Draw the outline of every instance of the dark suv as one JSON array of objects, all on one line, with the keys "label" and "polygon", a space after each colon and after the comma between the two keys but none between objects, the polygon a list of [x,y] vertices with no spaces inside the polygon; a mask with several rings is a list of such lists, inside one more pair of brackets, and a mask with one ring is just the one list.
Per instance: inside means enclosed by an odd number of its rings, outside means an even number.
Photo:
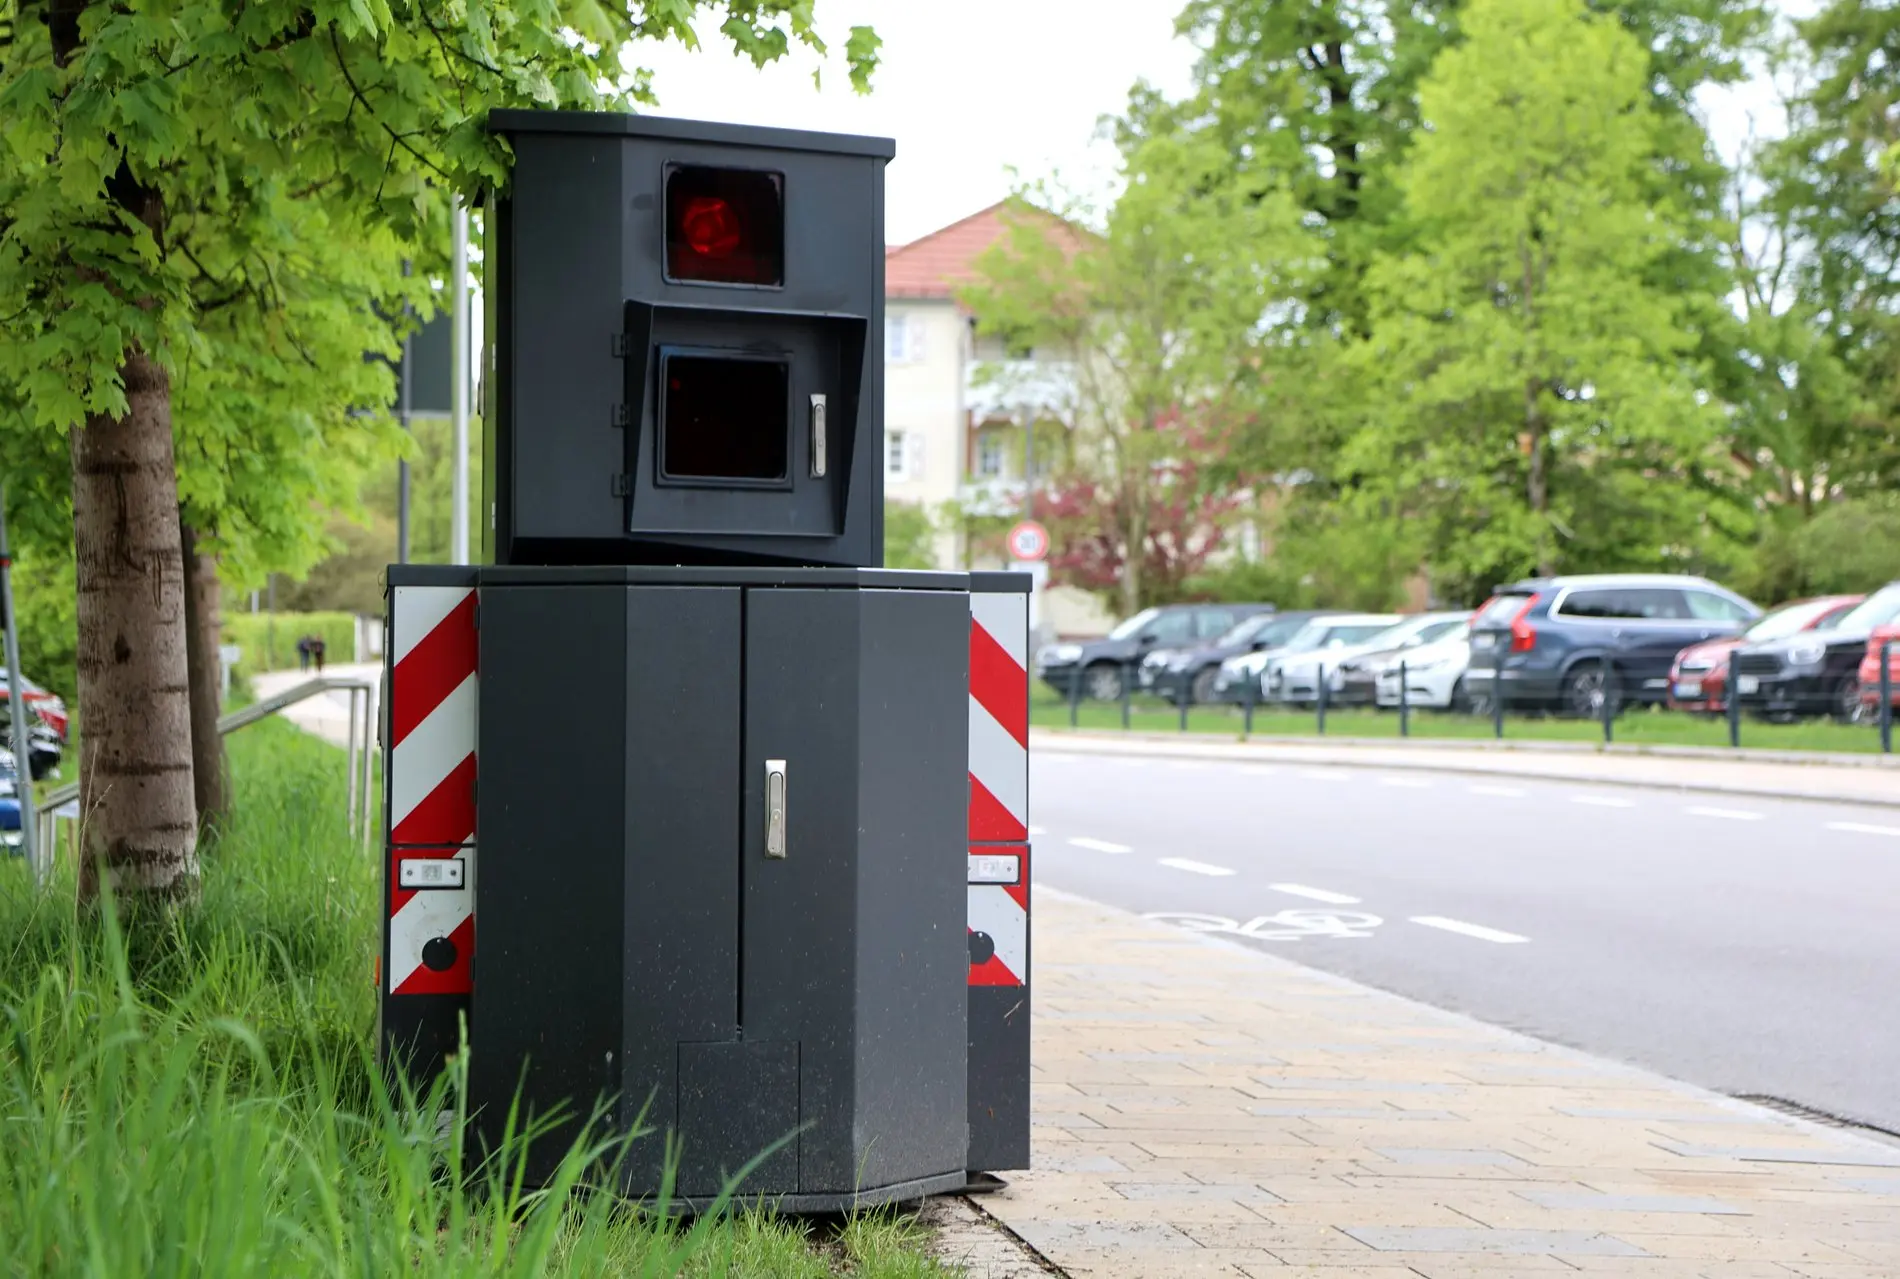
[{"label": "dark suv", "polygon": [[1760,615],[1759,607],[1706,579],[1674,575],[1615,574],[1532,579],[1501,587],[1473,618],[1467,686],[1476,700],[1501,695],[1506,707],[1556,710],[1575,715],[1598,715],[1612,678],[1619,704],[1666,702],[1671,663],[1681,649],[1704,640],[1737,633]]},{"label": "dark suv", "polygon": [[1859,672],[1873,630],[1900,617],[1900,583],[1892,583],[1869,596],[1827,629],[1805,632],[1742,646],[1731,657],[1734,694],[1743,711],[1775,718],[1829,715],[1849,722],[1859,717],[1862,707]]},{"label": "dark suv", "polygon": [[1132,679],[1142,657],[1158,647],[1179,648],[1210,642],[1229,632],[1243,618],[1272,610],[1272,604],[1246,603],[1205,603],[1151,607],[1119,623],[1105,638],[1087,641],[1061,642],[1045,646],[1037,655],[1037,675],[1066,698],[1079,684],[1081,695],[1097,700],[1119,700],[1125,679]]}]

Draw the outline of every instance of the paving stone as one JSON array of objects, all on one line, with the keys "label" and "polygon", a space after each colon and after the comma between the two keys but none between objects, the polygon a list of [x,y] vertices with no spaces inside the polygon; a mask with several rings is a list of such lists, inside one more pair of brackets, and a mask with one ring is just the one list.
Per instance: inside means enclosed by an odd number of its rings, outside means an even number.
[{"label": "paving stone", "polygon": [[1612,1236],[1595,1232],[1550,1230],[1501,1230],[1447,1227],[1344,1226],[1343,1232],[1377,1250],[1410,1252],[1533,1255],[1584,1255],[1636,1257],[1647,1255],[1643,1249]]},{"label": "paving stone", "polygon": [[1619,1212],[1715,1214],[1720,1215],[1747,1215],[1746,1211],[1712,1198],[1658,1195],[1610,1194],[1586,1191],[1544,1190],[1525,1190],[1518,1193],[1532,1202],[1548,1208]]}]

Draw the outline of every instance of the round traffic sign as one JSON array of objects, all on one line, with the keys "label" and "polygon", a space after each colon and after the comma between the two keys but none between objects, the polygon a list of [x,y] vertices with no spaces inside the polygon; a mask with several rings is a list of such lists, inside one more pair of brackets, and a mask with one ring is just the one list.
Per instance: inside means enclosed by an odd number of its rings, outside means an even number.
[{"label": "round traffic sign", "polygon": [[1043,560],[1049,549],[1049,536],[1044,526],[1034,520],[1025,520],[1016,524],[1009,532],[1008,543],[1011,555],[1017,560],[1031,562]]}]

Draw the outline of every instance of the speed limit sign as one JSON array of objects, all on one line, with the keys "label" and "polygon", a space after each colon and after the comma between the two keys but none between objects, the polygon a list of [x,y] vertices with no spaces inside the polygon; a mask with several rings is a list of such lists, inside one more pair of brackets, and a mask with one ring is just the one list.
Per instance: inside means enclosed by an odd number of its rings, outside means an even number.
[{"label": "speed limit sign", "polygon": [[1049,549],[1049,536],[1044,526],[1034,520],[1025,520],[1016,524],[1009,532],[1008,541],[1010,553],[1015,560],[1033,562],[1044,559]]}]

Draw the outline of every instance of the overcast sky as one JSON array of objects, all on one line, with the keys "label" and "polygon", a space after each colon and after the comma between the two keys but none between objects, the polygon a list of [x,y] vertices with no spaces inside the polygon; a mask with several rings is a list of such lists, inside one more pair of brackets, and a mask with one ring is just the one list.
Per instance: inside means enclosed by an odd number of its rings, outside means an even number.
[{"label": "overcast sky", "polygon": [[[704,24],[705,45],[695,54],[676,45],[639,47],[640,61],[654,71],[661,114],[894,137],[898,146],[887,176],[887,241],[905,243],[1007,196],[1012,166],[1030,180],[1058,171],[1076,188],[1099,192],[1112,174],[1113,149],[1091,143],[1099,116],[1120,110],[1134,81],[1143,77],[1178,96],[1189,88],[1193,49],[1172,35],[1176,0],[818,0],[816,11],[833,53],[823,61],[823,91],[812,85],[811,72],[822,60],[802,50],[761,71],[736,56],[712,23]],[[846,34],[857,24],[873,25],[884,42],[871,95],[851,91],[841,55]]]}]

